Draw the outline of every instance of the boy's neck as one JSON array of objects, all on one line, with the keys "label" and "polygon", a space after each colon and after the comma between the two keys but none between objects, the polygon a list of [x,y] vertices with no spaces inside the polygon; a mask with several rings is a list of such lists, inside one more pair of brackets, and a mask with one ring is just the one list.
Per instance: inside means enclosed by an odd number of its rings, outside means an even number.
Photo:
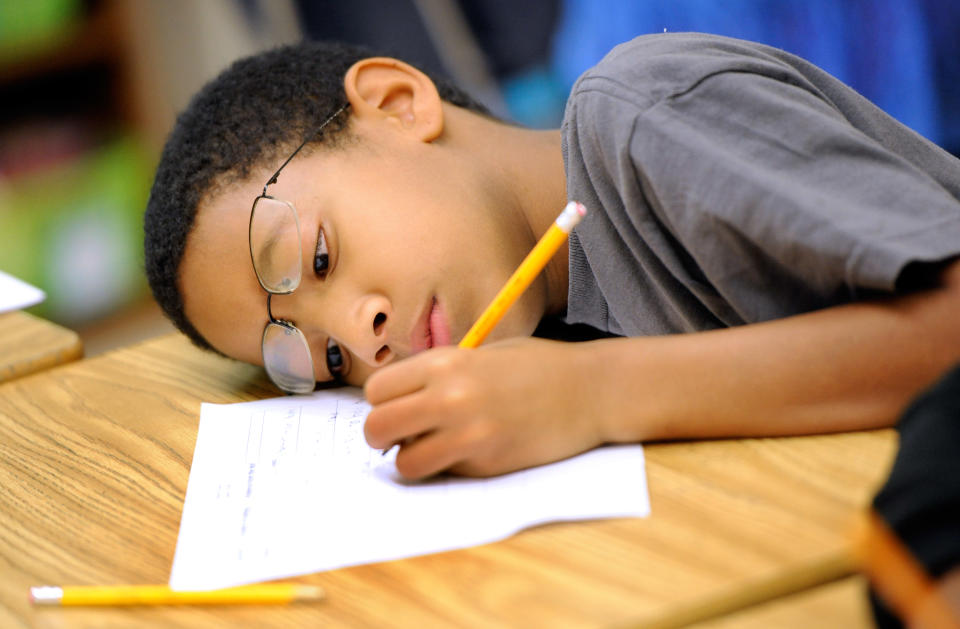
[{"label": "boy's neck", "polygon": [[[520,130],[526,136],[529,152],[514,164],[515,172],[522,175],[521,189],[527,193],[528,199],[521,207],[526,209],[527,220],[533,232],[535,243],[549,228],[556,219],[568,201],[566,191],[566,179],[561,147],[561,135],[559,130],[540,131],[534,130]],[[543,271],[547,281],[547,294],[546,315],[560,314],[566,310],[569,278],[569,246],[562,246],[554,255]]]},{"label": "boy's neck", "polygon": [[[470,120],[464,120],[466,137],[476,157],[485,163],[489,181],[498,190],[506,205],[516,210],[511,219],[521,223],[515,227],[528,232],[531,248],[548,229],[566,204],[566,180],[561,148],[560,130],[534,130],[510,125],[460,110],[453,117],[468,116]],[[566,309],[568,278],[568,247],[561,247],[544,270],[547,283],[547,301],[544,314],[556,314]]]}]

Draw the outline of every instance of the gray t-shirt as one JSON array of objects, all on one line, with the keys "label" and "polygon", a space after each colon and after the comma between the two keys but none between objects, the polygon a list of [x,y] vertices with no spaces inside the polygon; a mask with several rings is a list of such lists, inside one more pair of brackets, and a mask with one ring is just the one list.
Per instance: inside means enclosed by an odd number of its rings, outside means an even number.
[{"label": "gray t-shirt", "polygon": [[767,320],[909,288],[898,283],[906,266],[914,262],[938,262],[960,254],[960,161],[908,129],[822,70],[784,51],[744,41],[692,33],[646,35],[621,45],[578,80],[569,99],[562,129],[568,198],[582,201],[590,211],[570,240],[570,282],[566,321],[629,336],[695,331]]}]

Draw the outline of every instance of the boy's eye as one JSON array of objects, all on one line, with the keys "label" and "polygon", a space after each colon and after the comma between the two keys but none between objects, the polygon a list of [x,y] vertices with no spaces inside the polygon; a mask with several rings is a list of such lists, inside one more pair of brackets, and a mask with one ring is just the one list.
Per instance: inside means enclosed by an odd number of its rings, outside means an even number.
[{"label": "boy's eye", "polygon": [[332,338],[328,340],[326,351],[326,362],[329,371],[335,380],[342,380],[342,373],[344,365],[342,350]]},{"label": "boy's eye", "polygon": [[324,279],[328,270],[329,262],[329,252],[322,227],[318,232],[318,236],[314,259],[314,272],[319,278]]}]

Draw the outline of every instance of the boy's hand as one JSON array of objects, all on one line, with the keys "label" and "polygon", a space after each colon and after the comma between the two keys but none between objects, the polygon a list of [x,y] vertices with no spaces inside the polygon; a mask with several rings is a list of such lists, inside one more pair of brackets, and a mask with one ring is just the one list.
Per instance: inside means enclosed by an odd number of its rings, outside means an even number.
[{"label": "boy's hand", "polygon": [[436,348],[384,368],[373,374],[366,383],[365,394],[372,407],[365,424],[365,436],[370,446],[383,449],[402,444],[395,463],[401,475],[415,480],[444,471],[473,476],[495,475],[565,458],[602,444],[603,439],[596,412],[590,409],[589,370],[584,361],[586,345],[525,338],[513,339],[475,349]]}]

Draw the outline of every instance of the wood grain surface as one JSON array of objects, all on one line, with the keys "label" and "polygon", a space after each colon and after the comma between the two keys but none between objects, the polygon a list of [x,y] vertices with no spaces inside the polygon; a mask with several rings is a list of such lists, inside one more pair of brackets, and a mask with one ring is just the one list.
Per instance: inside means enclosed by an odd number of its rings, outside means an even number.
[{"label": "wood grain surface", "polygon": [[[538,627],[679,626],[848,575],[849,522],[884,478],[895,448],[895,432],[881,431],[795,438],[731,440],[647,445],[646,450],[652,517],[543,525],[497,543],[461,550],[310,575],[297,580],[322,586],[329,595],[323,603],[280,607],[89,609],[31,608],[26,595],[31,585],[165,583],[169,577],[202,402],[239,402],[277,395],[259,369],[196,350],[181,335],[173,334],[0,386],[0,627],[90,628],[189,627]],[[636,478],[610,478],[626,492],[636,487]]]},{"label": "wood grain surface", "polygon": [[22,311],[15,311],[0,314],[0,382],[4,382],[78,359],[82,356],[83,352],[81,340],[75,332]]},{"label": "wood grain surface", "polygon": [[806,629],[813,627],[820,629],[875,629],[876,625],[868,603],[866,578],[859,576],[851,576],[836,582],[814,588],[810,590],[770,601],[720,618],[690,625],[690,629]]}]

